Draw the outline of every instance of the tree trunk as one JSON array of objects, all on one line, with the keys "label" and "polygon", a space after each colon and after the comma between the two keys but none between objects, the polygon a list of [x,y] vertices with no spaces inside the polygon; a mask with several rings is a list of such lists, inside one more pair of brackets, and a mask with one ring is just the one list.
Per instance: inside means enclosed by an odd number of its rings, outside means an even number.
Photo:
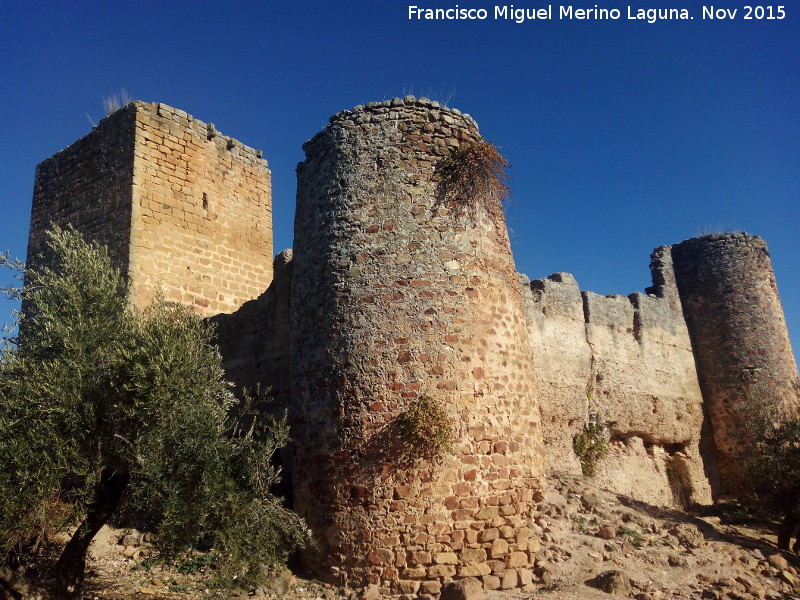
[{"label": "tree trunk", "polygon": [[96,487],[95,499],[89,509],[86,517],[65,547],[55,567],[56,575],[56,592],[58,600],[75,600],[80,598],[83,586],[86,557],[90,543],[102,526],[108,521],[120,504],[122,495],[130,480],[129,473],[104,470]]},{"label": "tree trunk", "polygon": [[798,525],[798,518],[793,514],[785,514],[782,522],[778,528],[777,544],[779,549],[788,551],[790,545],[791,537]]}]

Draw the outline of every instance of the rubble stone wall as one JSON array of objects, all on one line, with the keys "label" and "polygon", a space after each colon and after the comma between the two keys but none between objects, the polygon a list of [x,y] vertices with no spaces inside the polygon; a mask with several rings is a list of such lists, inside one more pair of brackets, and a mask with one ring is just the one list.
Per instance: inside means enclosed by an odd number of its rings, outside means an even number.
[{"label": "rubble stone wall", "polygon": [[[539,413],[534,391],[522,301],[500,206],[460,212],[438,201],[434,168],[458,146],[481,139],[472,118],[427,100],[410,97],[361,106],[334,116],[326,129],[304,145],[307,159],[299,165],[291,310],[295,454],[294,505],[315,532],[319,545],[309,560],[321,575],[356,584],[375,583],[386,592],[438,594],[444,580],[469,576],[480,577],[488,589],[529,585],[538,544],[527,524],[541,488],[542,458]],[[396,419],[423,394],[443,403],[452,420],[454,448],[439,458],[425,457],[422,448],[404,448]]]},{"label": "rubble stone wall", "polygon": [[[533,281],[516,274],[501,208],[491,202],[460,209],[442,200],[435,167],[459,147],[482,140],[474,119],[456,110],[411,96],[362,106],[334,115],[326,128],[304,145],[306,160],[299,165],[294,249],[272,259],[271,174],[261,153],[219,133],[214,126],[163,104],[132,103],[103,119],[92,132],[37,166],[28,252],[32,265],[51,223],[73,226],[106,247],[131,283],[135,303],[146,304],[161,288],[167,300],[188,304],[214,322],[228,377],[241,388],[270,385],[278,401],[273,410],[289,409],[296,444],[282,456],[293,477],[294,506],[312,527],[319,545],[304,555],[318,576],[355,586],[375,583],[384,594],[437,595],[449,579],[475,576],[489,589],[525,587],[534,579],[541,530],[532,519],[545,471],[581,472],[572,441],[595,412],[608,424],[610,451],[597,467],[599,484],[654,505],[709,503],[711,495],[734,488],[732,408],[755,389],[774,391],[785,399],[797,399],[798,374],[766,245],[761,238],[745,235],[711,235],[656,249],[651,257],[653,286],[644,294],[602,296],[581,290],[566,272]],[[453,434],[453,449],[438,456],[404,442],[397,420],[423,396],[445,407]]]},{"label": "rubble stone wall", "polygon": [[798,373],[766,243],[762,238],[745,234],[715,234],[687,240],[671,247],[677,284],[692,340],[701,385],[713,428],[714,440],[719,453],[722,482],[729,490],[735,489],[738,478],[732,454],[742,440],[737,440],[731,429],[735,424],[734,410],[737,403],[747,400],[751,391],[773,393],[788,400],[797,401]]}]

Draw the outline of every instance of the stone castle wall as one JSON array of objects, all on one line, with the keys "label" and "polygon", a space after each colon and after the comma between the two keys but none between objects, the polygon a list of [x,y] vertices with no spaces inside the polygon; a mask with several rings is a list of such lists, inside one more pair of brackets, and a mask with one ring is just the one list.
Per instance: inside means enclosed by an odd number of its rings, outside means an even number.
[{"label": "stone castle wall", "polygon": [[272,245],[270,172],[260,152],[219,134],[213,126],[163,104],[149,104],[136,101],[103,119],[91,133],[37,167],[28,256],[32,257],[41,250],[44,232],[51,222],[73,225],[89,237],[109,246],[116,265],[129,277],[134,303],[145,304],[162,288],[166,299],[191,305],[204,317],[232,310],[263,292],[272,280]]},{"label": "stone castle wall", "polygon": [[[737,488],[738,473],[732,459],[737,445],[747,442],[736,438],[734,408],[737,403],[747,399],[751,391],[773,393],[793,402],[797,401],[798,373],[766,244],[762,238],[745,234],[708,235],[686,241],[671,247],[677,285],[692,340],[701,385],[713,429],[713,436],[719,456],[723,486],[729,489]],[[764,402],[770,397],[759,397]]]},{"label": "stone castle wall", "polygon": [[[603,296],[580,290],[573,276],[561,272],[543,280],[523,281],[537,390],[540,396],[547,471],[582,472],[571,444],[587,423],[590,412],[599,413],[609,426],[609,454],[598,464],[597,479],[608,488],[656,505],[679,505],[693,502],[708,503],[712,497],[699,448],[704,417],[703,405],[687,328],[672,283],[651,291],[656,293]],[[653,262],[654,282],[672,280],[671,264],[664,264],[663,249],[656,249]]]},{"label": "stone castle wall", "polygon": [[[238,387],[272,386],[276,411],[289,408],[296,445],[283,456],[294,477],[295,508],[308,519],[320,545],[305,555],[318,575],[353,585],[375,583],[385,592],[436,596],[446,580],[478,576],[487,589],[524,587],[532,581],[540,531],[531,519],[546,471],[581,472],[571,441],[596,411],[609,423],[611,452],[598,466],[597,477],[604,486],[654,505],[705,503],[731,485],[731,406],[755,388],[770,388],[791,399],[797,392],[797,373],[766,245],[759,237],[715,234],[656,249],[651,258],[653,285],[645,294],[602,296],[580,290],[573,276],[561,272],[533,282],[515,272],[503,216],[497,205],[462,213],[438,201],[434,168],[456,148],[481,139],[472,117],[427,100],[409,97],[360,106],[332,117],[329,126],[305,145],[306,160],[299,165],[295,247],[272,260],[270,173],[260,153],[218,133],[213,125],[161,104],[132,103],[106,118],[88,135],[37,166],[28,255],[29,261],[43,248],[44,232],[51,222],[74,225],[90,239],[105,244],[131,282],[136,303],[146,304],[161,286],[167,300],[190,304],[215,324],[226,371]],[[437,458],[404,447],[397,428],[398,417],[422,395],[441,400],[453,421],[454,452]]]},{"label": "stone castle wall", "polygon": [[[391,592],[437,594],[444,580],[469,576],[480,577],[487,588],[512,588],[530,584],[537,543],[528,527],[536,495],[541,491],[542,453],[538,407],[534,393],[522,303],[502,212],[478,207],[472,216],[437,202],[434,165],[459,145],[480,140],[476,125],[470,117],[427,101],[408,98],[370,104],[334,116],[326,129],[304,145],[307,160],[299,165],[292,293],[293,430],[295,437],[294,502],[319,538],[313,565],[327,576],[333,571],[353,584],[374,583]],[[423,394],[443,402],[453,420],[454,452],[430,461],[402,448],[397,429],[397,417]]]},{"label": "stone castle wall", "polygon": [[259,386],[269,386],[275,401],[273,408],[278,413],[290,407],[291,380],[290,373],[290,341],[291,337],[289,303],[291,295],[292,265],[292,250],[284,250],[274,259],[273,280],[269,287],[257,298],[245,303],[233,313],[215,315],[210,319],[216,328],[216,339],[223,357],[223,366],[229,380],[236,383],[238,388],[254,390]]},{"label": "stone castle wall", "polygon": [[130,110],[125,110],[105,119],[87,135],[39,164],[36,169],[26,263],[33,264],[38,254],[45,250],[45,233],[52,222],[61,226],[72,225],[82,232],[87,239],[107,246],[116,267],[127,273],[130,247],[129,240],[131,235],[135,121]]}]

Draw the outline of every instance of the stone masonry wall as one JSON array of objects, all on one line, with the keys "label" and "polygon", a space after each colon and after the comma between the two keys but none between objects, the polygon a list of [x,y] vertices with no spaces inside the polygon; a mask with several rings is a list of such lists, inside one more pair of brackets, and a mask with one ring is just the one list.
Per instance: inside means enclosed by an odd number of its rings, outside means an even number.
[{"label": "stone masonry wall", "polygon": [[272,237],[270,172],[261,153],[217,132],[213,124],[203,122],[182,111],[163,105],[136,102],[135,166],[133,184],[133,225],[131,229],[131,257],[129,270],[135,303],[146,303],[161,286],[167,299],[192,305],[199,314],[206,316],[235,310],[245,301],[258,297],[272,281]]},{"label": "stone masonry wall", "polygon": [[[304,145],[307,160],[299,165],[291,311],[295,457],[295,506],[317,535],[319,546],[309,557],[310,566],[322,576],[357,584],[377,583],[385,593],[438,594],[443,581],[476,575],[488,589],[521,587],[532,583],[531,565],[539,543],[527,525],[541,487],[542,453],[538,407],[535,399],[522,303],[502,212],[477,208],[473,217],[437,203],[434,167],[456,147],[480,139],[472,118],[424,99],[407,98],[364,105],[334,116],[326,129]],[[431,461],[401,446],[396,425],[398,416],[422,394],[443,402],[453,420],[453,452]]]},{"label": "stone masonry wall", "polygon": [[762,388],[796,403],[798,390],[798,372],[788,334],[767,246],[762,238],[745,234],[716,234],[690,239],[672,247],[676,278],[694,349],[701,385],[710,416],[714,438],[719,455],[722,484],[732,491],[736,489],[738,476],[732,454],[737,445],[747,440],[737,440],[731,429],[734,424],[733,409],[737,403],[748,399],[749,390]]},{"label": "stone masonry wall", "polygon": [[278,412],[290,407],[290,323],[289,302],[291,294],[292,264],[292,250],[284,250],[274,259],[274,278],[269,288],[257,298],[247,302],[233,313],[216,315],[210,319],[216,328],[216,340],[219,345],[227,378],[239,387],[254,390],[258,385],[270,387],[276,401],[274,409]]},{"label": "stone masonry wall", "polygon": [[682,505],[692,502],[708,503],[712,499],[699,448],[703,421],[702,400],[688,334],[677,299],[670,263],[663,258],[662,248],[653,254],[653,279],[659,286],[649,295],[640,294],[603,296],[580,290],[573,276],[563,273],[530,282],[525,301],[536,381],[540,396],[547,469],[580,473],[580,465],[571,445],[574,436],[582,431],[590,412],[600,413],[609,426],[610,451],[599,464],[596,479],[610,489],[656,505]]},{"label": "stone masonry wall", "polygon": [[28,253],[29,261],[43,248],[44,232],[52,222],[62,225],[72,224],[91,239],[108,246],[115,263],[129,279],[135,304],[147,304],[161,287],[167,300],[191,305],[203,316],[232,311],[264,291],[272,280],[272,244],[270,172],[260,152],[219,134],[213,126],[163,104],[149,104],[136,101],[103,119],[91,133],[37,166]]},{"label": "stone masonry wall", "polygon": [[131,223],[135,125],[134,110],[126,108],[105,119],[87,135],[39,164],[36,169],[27,254],[27,264],[33,264],[37,255],[45,249],[45,232],[54,223],[63,226],[71,225],[83,233],[87,239],[107,246],[116,267],[127,272]]}]

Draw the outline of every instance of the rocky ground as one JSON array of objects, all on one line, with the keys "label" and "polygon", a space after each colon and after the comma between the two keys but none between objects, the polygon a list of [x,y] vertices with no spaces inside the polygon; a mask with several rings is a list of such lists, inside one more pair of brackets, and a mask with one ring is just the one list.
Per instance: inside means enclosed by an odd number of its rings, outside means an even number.
[{"label": "rocky ground", "polygon": [[[741,523],[745,513],[734,504],[724,504],[690,513],[650,506],[597,488],[589,479],[573,476],[553,476],[533,528],[542,541],[536,560],[537,585],[526,591],[494,591],[478,594],[494,600],[538,599],[561,600],[632,598],[639,600],[702,600],[800,599],[800,559],[795,555],[777,552],[773,527],[769,524]],[[215,588],[213,567],[202,553],[173,565],[160,564],[150,557],[148,538],[132,531],[105,528],[94,542],[88,567],[86,598],[98,600],[167,599],[199,600],[206,599],[283,598],[287,600],[375,600],[376,589],[352,590],[330,587],[287,570],[265,588],[233,591]]]}]

